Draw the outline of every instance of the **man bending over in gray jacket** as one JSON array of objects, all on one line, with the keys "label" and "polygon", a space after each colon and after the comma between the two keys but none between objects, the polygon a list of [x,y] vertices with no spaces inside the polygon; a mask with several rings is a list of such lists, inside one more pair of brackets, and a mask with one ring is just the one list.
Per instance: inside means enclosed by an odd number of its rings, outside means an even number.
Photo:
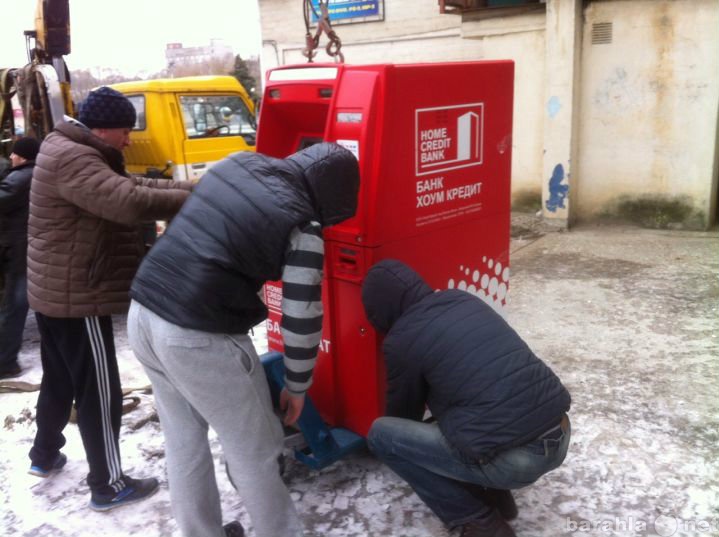
[{"label": "man bending over in gray jacket", "polygon": [[324,246],[321,229],[354,216],[359,182],[358,165],[352,153],[332,143],[314,145],[283,160],[248,152],[234,154],[212,167],[163,236],[146,257],[131,287],[132,303],[128,320],[128,335],[131,346],[151,379],[166,443],[167,466],[173,513],[185,537],[218,537],[241,535],[241,526],[235,521],[223,529],[220,502],[208,439],[208,426],[218,433],[232,482],[242,496],[258,537],[301,537],[302,528],[289,494],[280,477],[277,460],[282,448],[283,431],[272,410],[267,380],[247,331],[267,317],[267,309],[257,295],[265,281],[282,279],[283,291],[281,328],[284,342],[285,387],[279,400],[286,413],[284,423],[293,424],[301,413],[321,338],[322,316],[321,288]]}]

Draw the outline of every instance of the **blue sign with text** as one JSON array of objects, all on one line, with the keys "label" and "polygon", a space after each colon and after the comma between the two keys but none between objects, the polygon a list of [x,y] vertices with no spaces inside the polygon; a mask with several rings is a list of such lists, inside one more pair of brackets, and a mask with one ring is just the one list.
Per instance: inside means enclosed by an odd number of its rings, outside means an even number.
[{"label": "blue sign with text", "polygon": [[[328,10],[329,18],[331,23],[336,21],[351,22],[347,19],[353,19],[371,17],[375,19],[380,18],[382,14],[381,5],[382,0],[328,0]],[[321,14],[319,0],[312,0],[312,4],[317,14]],[[317,23],[317,17],[312,13],[312,22]]]}]

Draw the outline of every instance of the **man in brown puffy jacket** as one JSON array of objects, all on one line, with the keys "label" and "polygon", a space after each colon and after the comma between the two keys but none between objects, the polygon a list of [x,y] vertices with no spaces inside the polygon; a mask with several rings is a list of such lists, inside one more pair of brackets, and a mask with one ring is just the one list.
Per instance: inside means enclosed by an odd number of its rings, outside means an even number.
[{"label": "man in brown puffy jacket", "polygon": [[69,118],[59,123],[41,145],[31,184],[28,259],[28,298],[30,306],[35,312],[40,333],[43,376],[37,407],[37,433],[30,454],[32,475],[46,477],[63,466],[67,459],[60,451],[65,442],[62,432],[68,421],[74,400],[77,407],[78,424],[89,466],[87,481],[91,491],[90,508],[104,510],[142,499],[157,491],[157,479],[132,479],[122,472],[119,450],[122,395],[114,345],[111,315],[125,312],[129,303],[128,290],[144,249],[139,222],[171,218],[189,195],[189,183],[133,178],[126,174],[122,151],[129,143],[129,134],[135,123],[136,112],[129,100],[117,91],[103,87],[90,93],[80,107],[79,122]]}]

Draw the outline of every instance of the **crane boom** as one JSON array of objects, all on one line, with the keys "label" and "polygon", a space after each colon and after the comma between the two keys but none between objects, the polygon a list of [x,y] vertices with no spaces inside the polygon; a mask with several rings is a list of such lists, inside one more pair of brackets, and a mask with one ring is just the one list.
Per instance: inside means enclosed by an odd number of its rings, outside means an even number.
[{"label": "crane boom", "polygon": [[[34,21],[34,29],[24,32],[26,40],[28,56],[28,64],[19,68],[0,69],[0,142],[2,146],[0,154],[7,154],[11,143],[17,135],[27,135],[42,139],[51,131],[55,124],[64,114],[73,115],[74,109],[70,89],[70,76],[64,57],[71,52],[69,0],[37,0]],[[21,109],[22,122],[17,122],[16,109]]]}]

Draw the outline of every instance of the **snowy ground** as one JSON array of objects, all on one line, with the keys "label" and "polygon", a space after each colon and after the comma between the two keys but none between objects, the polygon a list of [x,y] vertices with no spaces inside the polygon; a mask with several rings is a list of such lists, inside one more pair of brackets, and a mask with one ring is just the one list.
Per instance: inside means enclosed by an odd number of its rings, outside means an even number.
[{"label": "snowy ground", "polygon": [[[719,266],[719,233],[652,232],[633,228],[583,228],[567,233],[550,233],[538,238],[532,231],[513,241],[510,321],[533,349],[553,367],[573,394],[573,442],[565,465],[530,487],[516,492],[520,515],[512,524],[519,537],[596,536],[719,536]],[[0,417],[5,419],[0,438],[0,536],[117,536],[180,537],[169,506],[161,430],[153,415],[152,395],[141,395],[141,406],[123,417],[121,445],[124,470],[132,476],[159,476],[162,491],[147,501],[102,514],[87,509],[89,494],[84,479],[87,470],[79,435],[74,424],[66,428],[68,465],[52,479],[43,480],[27,475],[27,454],[35,431],[34,410],[37,393],[0,393]],[[329,537],[389,536],[410,537],[451,536],[406,485],[366,453],[358,453],[318,472],[290,460],[285,477],[310,535]],[[141,387],[148,383],[127,345],[122,316],[114,327],[124,387]],[[248,526],[241,502],[226,478],[218,443],[213,441],[226,521],[238,518]],[[20,361],[27,371],[20,380],[40,382],[37,330],[30,320]],[[265,343],[260,329],[254,335],[259,350]]]}]

